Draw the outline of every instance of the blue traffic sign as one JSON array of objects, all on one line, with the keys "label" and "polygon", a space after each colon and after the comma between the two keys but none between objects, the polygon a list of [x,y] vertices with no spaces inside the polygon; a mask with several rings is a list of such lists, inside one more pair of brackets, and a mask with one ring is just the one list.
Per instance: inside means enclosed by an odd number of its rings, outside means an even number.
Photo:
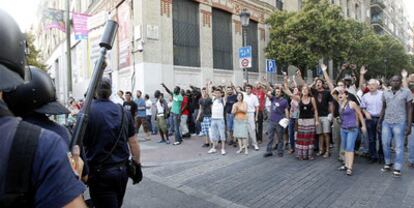
[{"label": "blue traffic sign", "polygon": [[270,59],[266,59],[266,72],[269,73],[276,73],[277,71],[277,65],[276,60]]},{"label": "blue traffic sign", "polygon": [[251,46],[247,46],[245,47],[241,47],[239,50],[239,59],[248,58],[252,58],[252,48]]}]

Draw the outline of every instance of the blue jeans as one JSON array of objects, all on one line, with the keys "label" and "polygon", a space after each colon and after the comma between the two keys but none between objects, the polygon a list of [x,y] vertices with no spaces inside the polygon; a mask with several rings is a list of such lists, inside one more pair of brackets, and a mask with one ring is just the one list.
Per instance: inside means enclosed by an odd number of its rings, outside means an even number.
[{"label": "blue jeans", "polygon": [[234,116],[233,114],[226,113],[226,128],[228,132],[233,132]]},{"label": "blue jeans", "polygon": [[168,118],[167,123],[168,121],[168,132],[172,134],[174,131],[174,120],[172,115],[171,114]]},{"label": "blue jeans", "polygon": [[295,124],[297,120],[296,118],[290,118],[289,121],[288,129],[289,141],[291,150],[295,151]]},{"label": "blue jeans", "polygon": [[278,139],[277,148],[279,154],[283,154],[284,144],[284,140],[283,136],[284,132],[284,128],[281,126],[280,126],[278,122],[274,122],[270,121],[269,124],[268,130],[269,138],[269,142],[267,146],[267,152],[272,152],[273,140],[274,142],[275,135],[275,133]]},{"label": "blue jeans", "polygon": [[192,115],[192,118],[194,122],[195,128],[195,133],[198,134],[199,134],[201,130],[201,126],[200,122],[196,120],[196,119],[198,115],[199,109],[195,109]]},{"label": "blue jeans", "polygon": [[[383,152],[382,147],[381,134],[379,133],[377,133],[377,127],[379,119],[378,117],[372,117],[371,121],[367,119],[366,122],[367,131],[369,144],[369,152],[371,159],[374,159],[383,158]],[[379,144],[378,151],[377,149],[377,139]]]},{"label": "blue jeans", "polygon": [[395,158],[394,169],[397,170],[401,170],[404,160],[404,135],[406,126],[406,122],[401,123],[391,124],[385,121],[384,121],[382,125],[382,137],[384,156],[385,164],[391,164],[391,142],[393,138],[395,141]]},{"label": "blue jeans", "polygon": [[182,137],[180,129],[181,115],[175,114],[176,113],[171,113],[171,115],[173,118],[174,127],[175,141],[178,142],[182,142]]},{"label": "blue jeans", "polygon": [[359,132],[358,128],[352,128],[346,129],[342,128],[340,129],[341,137],[341,143],[342,149],[346,152],[354,152],[355,144],[356,140],[358,136]]},{"label": "blue jeans", "polygon": [[408,139],[408,147],[409,153],[408,160],[409,162],[414,164],[414,125],[412,125],[412,129],[411,134]]}]

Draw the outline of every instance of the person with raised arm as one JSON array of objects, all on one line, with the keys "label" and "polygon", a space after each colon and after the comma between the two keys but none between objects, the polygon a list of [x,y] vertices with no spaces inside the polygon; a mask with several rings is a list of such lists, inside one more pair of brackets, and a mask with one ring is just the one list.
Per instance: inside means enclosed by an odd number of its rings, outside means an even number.
[{"label": "person with raised arm", "polygon": [[284,90],[285,94],[286,94],[293,99],[299,102],[299,117],[297,121],[297,136],[295,148],[296,153],[298,160],[314,160],[314,153],[313,155],[314,148],[314,144],[315,126],[319,126],[319,121],[317,108],[315,99],[313,98],[309,88],[302,79],[300,71],[297,71],[297,76],[303,84],[301,91],[301,95],[294,95],[289,89],[287,81],[287,77],[285,75]]}]

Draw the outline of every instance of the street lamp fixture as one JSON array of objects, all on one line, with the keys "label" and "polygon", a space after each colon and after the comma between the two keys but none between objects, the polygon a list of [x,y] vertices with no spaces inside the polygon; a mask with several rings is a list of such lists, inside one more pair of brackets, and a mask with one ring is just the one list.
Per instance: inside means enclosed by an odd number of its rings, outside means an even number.
[{"label": "street lamp fixture", "polygon": [[[247,9],[243,9],[240,13],[240,20],[242,27],[242,43],[243,47],[246,47],[247,41],[247,28],[249,25],[250,18],[250,14],[248,10]],[[248,70],[245,68],[243,68],[244,76],[244,80],[249,81],[248,78]]]},{"label": "street lamp fixture", "polygon": [[243,27],[247,27],[249,25],[250,15],[249,11],[247,9],[243,9],[240,14],[240,18],[241,24]]}]

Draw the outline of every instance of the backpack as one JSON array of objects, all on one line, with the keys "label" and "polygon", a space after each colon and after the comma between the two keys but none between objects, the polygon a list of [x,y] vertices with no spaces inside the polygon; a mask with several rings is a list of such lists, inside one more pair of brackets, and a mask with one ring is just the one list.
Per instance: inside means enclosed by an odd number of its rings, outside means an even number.
[{"label": "backpack", "polygon": [[[41,128],[23,121],[19,121],[16,130],[10,150],[7,170],[6,175],[4,195],[0,199],[0,207],[4,208],[13,207],[33,207],[34,200],[33,202],[34,191],[31,185],[32,164],[34,159],[38,144]],[[0,116],[5,116],[4,112],[0,112]]]}]

